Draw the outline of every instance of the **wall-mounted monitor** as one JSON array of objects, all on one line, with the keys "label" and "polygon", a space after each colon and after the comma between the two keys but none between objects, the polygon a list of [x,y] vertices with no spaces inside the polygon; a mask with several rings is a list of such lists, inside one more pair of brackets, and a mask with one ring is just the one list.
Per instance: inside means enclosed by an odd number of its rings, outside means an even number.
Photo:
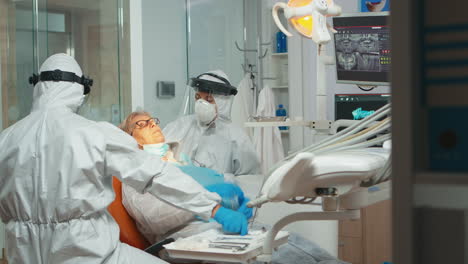
[{"label": "wall-mounted monitor", "polygon": [[343,83],[363,85],[389,85],[390,79],[391,54],[390,39],[390,29],[388,24],[389,16],[388,12],[345,14],[337,17],[333,17],[333,27],[338,32],[334,34],[334,41],[336,64],[337,83]]},{"label": "wall-mounted monitor", "polygon": [[390,102],[391,98],[390,94],[335,94],[335,120],[345,119],[352,120],[360,120],[372,114],[377,110],[383,106]]}]

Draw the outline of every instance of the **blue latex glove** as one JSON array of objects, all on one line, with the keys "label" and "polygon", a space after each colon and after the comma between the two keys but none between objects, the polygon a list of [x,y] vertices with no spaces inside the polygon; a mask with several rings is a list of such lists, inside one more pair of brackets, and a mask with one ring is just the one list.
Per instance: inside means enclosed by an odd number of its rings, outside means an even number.
[{"label": "blue latex glove", "polygon": [[246,217],[242,213],[222,207],[220,207],[217,211],[214,217],[215,220],[222,225],[224,231],[232,233],[238,233],[243,236],[248,234],[248,223]]},{"label": "blue latex glove", "polygon": [[221,205],[229,209],[236,210],[241,213],[245,215],[247,219],[251,218],[253,214],[253,209],[247,207],[247,204],[250,200],[244,196],[244,193],[240,187],[234,184],[230,183],[223,183],[207,186],[206,189],[211,192],[214,192],[220,195],[222,199]]},{"label": "blue latex glove", "polygon": [[189,175],[194,179],[201,185],[205,187],[207,186],[224,182],[224,175],[219,173],[216,171],[208,168],[200,167],[193,165],[186,165],[184,166],[179,166],[179,170],[180,168],[184,173]]},{"label": "blue latex glove", "polygon": [[253,208],[251,208],[247,207],[247,203],[251,200],[247,198],[245,198],[243,202],[241,204],[238,210],[237,211],[245,215],[247,219],[250,219],[253,215]]},{"label": "blue latex glove", "polygon": [[205,187],[208,191],[213,192],[214,192],[220,195],[222,199],[221,205],[229,209],[236,210],[238,209],[245,199],[243,191],[237,185],[230,183],[223,183],[225,182],[217,184],[211,185]]}]

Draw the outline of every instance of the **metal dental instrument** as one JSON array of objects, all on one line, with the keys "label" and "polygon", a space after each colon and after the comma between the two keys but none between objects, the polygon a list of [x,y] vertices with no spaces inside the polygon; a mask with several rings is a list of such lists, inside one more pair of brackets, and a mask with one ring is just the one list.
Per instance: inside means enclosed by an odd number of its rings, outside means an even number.
[{"label": "metal dental instrument", "polygon": [[219,240],[251,240],[254,238],[250,237],[244,237],[238,236],[235,236],[231,237],[218,237],[217,236],[216,241]]},{"label": "metal dental instrument", "polygon": [[210,244],[216,244],[229,245],[233,245],[248,246],[251,244],[249,243],[243,242],[239,242],[223,241],[211,241]]},{"label": "metal dental instrument", "polygon": [[209,247],[212,248],[226,249],[231,250],[234,252],[239,251],[245,250],[245,248],[240,246],[228,245],[224,245],[210,244]]},{"label": "metal dental instrument", "polygon": [[209,247],[212,248],[229,249],[235,251],[241,251],[246,249],[250,244],[249,243],[245,243],[227,242],[213,242],[209,244]]}]

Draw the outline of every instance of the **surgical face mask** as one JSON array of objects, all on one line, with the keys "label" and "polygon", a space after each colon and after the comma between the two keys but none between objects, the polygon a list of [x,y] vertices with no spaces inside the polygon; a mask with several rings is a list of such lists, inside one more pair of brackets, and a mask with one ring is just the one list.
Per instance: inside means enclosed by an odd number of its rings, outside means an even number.
[{"label": "surgical face mask", "polygon": [[169,149],[169,145],[165,143],[160,143],[156,144],[147,144],[143,145],[143,150],[149,153],[160,156],[160,157],[164,157],[167,153]]},{"label": "surgical face mask", "polygon": [[197,118],[201,125],[207,126],[209,125],[216,119],[217,115],[216,105],[215,104],[211,104],[205,100],[203,99],[198,99],[195,103],[195,113]]}]

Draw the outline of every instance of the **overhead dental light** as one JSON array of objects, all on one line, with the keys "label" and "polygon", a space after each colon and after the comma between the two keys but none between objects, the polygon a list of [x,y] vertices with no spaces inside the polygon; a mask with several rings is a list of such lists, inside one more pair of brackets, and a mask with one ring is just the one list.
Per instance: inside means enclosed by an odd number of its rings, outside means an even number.
[{"label": "overhead dental light", "polygon": [[293,35],[285,29],[278,17],[278,10],[284,9],[284,15],[291,25],[303,36],[311,39],[318,45],[317,52],[318,57],[317,62],[317,81],[315,98],[316,116],[317,120],[327,120],[327,101],[326,78],[325,65],[334,65],[334,57],[326,55],[325,44],[331,40],[329,30],[335,32],[332,27],[327,24],[326,20],[328,16],[339,16],[341,13],[341,7],[333,2],[333,0],[290,0],[287,4],[283,2],[278,2],[273,6],[272,13],[275,23],[282,32],[289,37]]},{"label": "overhead dental light", "polygon": [[327,25],[326,18],[328,16],[337,16],[341,14],[341,7],[333,3],[333,0],[290,0],[287,4],[282,2],[276,3],[274,6],[272,11],[274,20],[280,30],[289,37],[293,35],[285,29],[278,17],[278,12],[280,9],[284,9],[284,14],[286,18],[297,31],[304,36],[311,39],[318,44],[324,44],[330,41],[331,37],[328,28],[332,29]]}]

